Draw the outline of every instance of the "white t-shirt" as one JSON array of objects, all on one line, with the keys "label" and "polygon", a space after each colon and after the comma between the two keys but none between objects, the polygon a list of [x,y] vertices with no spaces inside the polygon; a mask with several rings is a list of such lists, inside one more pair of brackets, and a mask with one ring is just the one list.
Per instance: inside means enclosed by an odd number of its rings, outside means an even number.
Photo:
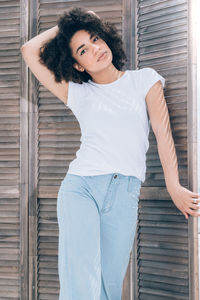
[{"label": "white t-shirt", "polygon": [[69,80],[68,97],[67,106],[70,108],[78,120],[81,131],[81,144],[79,149],[76,153],[76,157],[69,165],[68,173],[86,176],[105,174],[117,172],[129,176],[135,176],[143,182],[145,181],[146,165],[146,153],[149,147],[149,143],[148,138],[150,126],[145,99],[147,93],[154,83],[161,79],[163,88],[165,84],[165,79],[152,68],[147,67],[139,70],[126,70],[124,74],[118,79],[111,83],[105,84],[98,84],[90,80],[81,84]]}]

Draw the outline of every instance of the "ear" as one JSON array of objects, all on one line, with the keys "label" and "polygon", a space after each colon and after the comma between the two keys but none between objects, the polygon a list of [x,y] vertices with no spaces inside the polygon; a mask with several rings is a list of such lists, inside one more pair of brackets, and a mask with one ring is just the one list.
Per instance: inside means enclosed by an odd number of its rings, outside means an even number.
[{"label": "ear", "polygon": [[84,72],[84,68],[79,64],[78,63],[74,63],[73,66],[77,71]]}]

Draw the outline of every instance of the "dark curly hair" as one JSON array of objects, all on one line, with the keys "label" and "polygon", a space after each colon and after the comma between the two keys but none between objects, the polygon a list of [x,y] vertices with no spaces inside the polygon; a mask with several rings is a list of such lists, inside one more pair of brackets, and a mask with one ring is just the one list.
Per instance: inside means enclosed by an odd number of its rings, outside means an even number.
[{"label": "dark curly hair", "polygon": [[74,7],[69,11],[64,13],[58,18],[57,24],[59,29],[57,35],[52,39],[44,43],[39,52],[39,59],[40,63],[46,66],[54,74],[56,82],[60,82],[63,80],[78,83],[86,82],[90,79],[92,80],[91,76],[86,71],[80,72],[73,67],[73,65],[76,61],[72,56],[72,50],[69,45],[71,39],[76,32],[83,29],[89,33],[98,35],[102,39],[104,40],[112,52],[113,59],[112,63],[119,71],[123,66],[127,58],[123,48],[123,44],[116,28],[113,24],[102,20],[95,15],[88,12],[84,9],[79,7]]}]

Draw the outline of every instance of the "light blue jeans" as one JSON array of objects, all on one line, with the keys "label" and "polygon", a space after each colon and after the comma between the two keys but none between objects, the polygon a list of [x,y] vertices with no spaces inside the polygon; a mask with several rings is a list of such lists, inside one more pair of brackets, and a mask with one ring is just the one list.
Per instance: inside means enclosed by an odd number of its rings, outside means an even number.
[{"label": "light blue jeans", "polygon": [[58,270],[60,285],[60,289],[59,300],[121,300],[124,277],[127,269],[136,231],[138,204],[141,185],[141,181],[136,176],[126,176],[119,173],[114,173],[91,176],[81,176],[67,173],[61,184],[58,194],[57,205],[57,214],[59,230],[58,253]]}]

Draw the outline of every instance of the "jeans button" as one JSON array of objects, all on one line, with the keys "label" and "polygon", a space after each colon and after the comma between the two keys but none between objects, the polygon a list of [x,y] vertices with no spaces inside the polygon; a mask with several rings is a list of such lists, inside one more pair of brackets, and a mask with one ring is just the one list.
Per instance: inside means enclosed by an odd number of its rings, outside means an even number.
[{"label": "jeans button", "polygon": [[114,175],[114,178],[117,178],[117,175]]}]

